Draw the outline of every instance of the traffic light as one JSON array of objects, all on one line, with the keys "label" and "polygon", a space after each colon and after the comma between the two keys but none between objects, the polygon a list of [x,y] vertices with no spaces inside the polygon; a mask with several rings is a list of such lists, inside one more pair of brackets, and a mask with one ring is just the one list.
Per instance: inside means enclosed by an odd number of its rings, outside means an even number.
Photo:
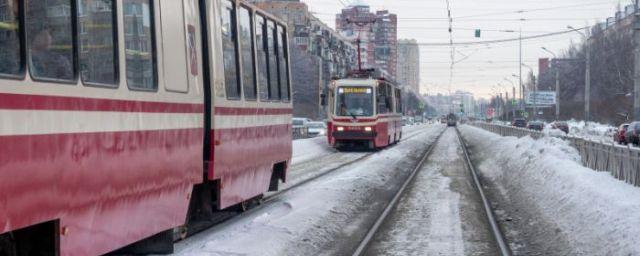
[{"label": "traffic light", "polygon": [[481,36],[481,29],[476,29],[475,32],[475,36],[476,38],[480,38]]}]

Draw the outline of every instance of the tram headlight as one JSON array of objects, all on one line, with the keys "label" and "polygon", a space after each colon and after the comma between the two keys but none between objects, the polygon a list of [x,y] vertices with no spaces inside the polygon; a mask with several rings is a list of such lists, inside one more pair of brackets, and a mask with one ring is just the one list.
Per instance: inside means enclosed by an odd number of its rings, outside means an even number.
[{"label": "tram headlight", "polygon": [[344,131],[344,127],[337,127],[337,131],[342,132]]},{"label": "tram headlight", "polygon": [[372,132],[373,131],[372,127],[366,127],[364,128],[365,132]]}]

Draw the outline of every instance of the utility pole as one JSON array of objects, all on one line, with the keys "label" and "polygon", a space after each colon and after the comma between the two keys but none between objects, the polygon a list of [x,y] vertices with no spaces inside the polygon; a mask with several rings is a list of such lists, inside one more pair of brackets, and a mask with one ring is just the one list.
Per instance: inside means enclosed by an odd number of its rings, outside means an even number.
[{"label": "utility pole", "polygon": [[520,103],[520,109],[523,110],[524,110],[524,88],[522,78],[522,34],[522,30],[520,27],[519,40],[519,84],[521,92],[520,93],[521,102]]},{"label": "utility pole", "polygon": [[511,103],[512,107],[512,111],[513,119],[517,118],[516,117],[516,108],[515,104],[512,104],[516,102],[516,88],[517,87],[513,86],[513,103]]},{"label": "utility pole", "polygon": [[586,27],[585,30],[586,55],[586,60],[585,83],[585,122],[591,121],[591,115],[590,111],[591,107],[591,77],[590,73],[591,65],[591,50],[590,33],[589,31],[590,27]]},{"label": "utility pole", "polygon": [[556,105],[555,120],[558,121],[560,120],[560,81],[559,83],[560,77],[560,72],[559,67],[557,67],[558,64],[556,59],[556,76],[555,81],[556,85],[555,91],[556,89]]},{"label": "utility pole", "polygon": [[633,112],[633,116],[634,120],[640,120],[640,17],[639,8],[640,0],[635,0],[635,6],[634,29],[633,33],[635,45],[634,48],[635,57],[634,70],[634,93],[633,95],[634,99]]}]

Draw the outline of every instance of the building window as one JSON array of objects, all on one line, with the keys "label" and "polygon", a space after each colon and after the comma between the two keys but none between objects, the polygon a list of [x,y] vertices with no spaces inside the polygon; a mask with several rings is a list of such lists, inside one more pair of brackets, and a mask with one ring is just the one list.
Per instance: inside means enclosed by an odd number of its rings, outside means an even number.
[{"label": "building window", "polygon": [[238,68],[236,36],[236,22],[235,7],[233,1],[226,0],[221,3],[223,3],[223,8],[221,17],[222,31],[223,57],[224,64],[225,82],[226,92],[227,98],[235,99],[239,99],[241,90],[240,86]]},{"label": "building window", "polygon": [[21,28],[20,19],[19,0],[0,0],[0,75],[18,75],[22,73],[23,69],[22,46],[20,32]]},{"label": "building window", "polygon": [[242,6],[239,13],[239,23],[240,29],[239,33],[243,75],[242,80],[244,96],[246,100],[255,100],[257,97],[257,86],[255,76],[255,68],[254,70],[255,62],[254,53],[253,32],[253,22],[250,10]]},{"label": "building window", "polygon": [[261,100],[269,100],[269,73],[267,47],[268,46],[266,32],[266,21],[264,17],[257,14],[255,23],[256,39],[257,65],[257,74],[259,91]]},{"label": "building window", "polygon": [[140,10],[138,11],[125,12],[124,22],[126,27],[132,27],[132,32],[124,37],[127,42],[125,51],[126,55],[126,69],[128,86],[133,89],[148,90],[157,90],[156,71],[156,62],[153,35],[154,26],[153,13],[153,8],[151,0],[124,0],[124,10]]},{"label": "building window", "polygon": [[269,20],[267,23],[268,57],[269,73],[269,100],[280,100],[281,97],[280,92],[278,77],[277,60],[276,50],[277,42],[277,32],[274,21]]},{"label": "building window", "polygon": [[114,8],[104,8],[104,6],[112,6],[116,3],[112,0],[81,0],[79,3],[79,10],[84,10],[84,15],[80,16],[78,21],[81,28],[79,39],[81,41],[79,58],[80,62],[80,72],[83,82],[92,84],[111,85],[115,85],[117,81],[117,70],[116,31],[115,27],[116,21],[113,11]]},{"label": "building window", "polygon": [[75,78],[74,65],[74,56],[73,27],[71,13],[71,0],[60,0],[52,2],[38,1],[30,1],[27,13],[27,38],[29,54],[28,62],[31,74],[34,78],[39,79],[65,81],[71,81]]}]

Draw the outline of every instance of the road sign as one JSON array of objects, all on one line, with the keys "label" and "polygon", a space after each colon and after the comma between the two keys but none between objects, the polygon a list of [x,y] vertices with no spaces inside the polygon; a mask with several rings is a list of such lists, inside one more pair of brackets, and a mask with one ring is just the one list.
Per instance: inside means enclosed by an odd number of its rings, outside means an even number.
[{"label": "road sign", "polygon": [[556,103],[556,93],[552,91],[540,91],[536,92],[526,92],[525,99],[526,104],[529,105],[541,105],[555,105]]}]

